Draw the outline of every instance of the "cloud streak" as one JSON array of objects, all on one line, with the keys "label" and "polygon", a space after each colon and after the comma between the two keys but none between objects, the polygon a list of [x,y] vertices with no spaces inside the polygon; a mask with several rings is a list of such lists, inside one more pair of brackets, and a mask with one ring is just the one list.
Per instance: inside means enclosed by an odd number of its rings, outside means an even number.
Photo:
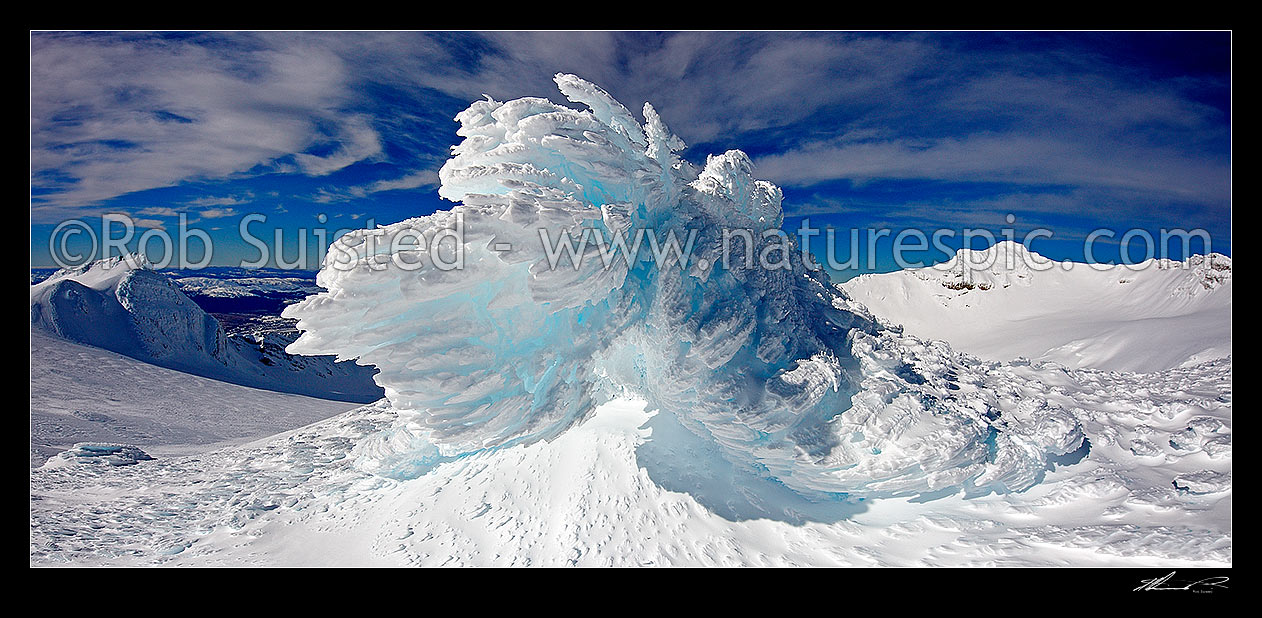
[{"label": "cloud streak", "polygon": [[[741,147],[754,158],[758,175],[800,192],[838,185],[861,187],[912,181],[996,185],[995,196],[1037,195],[1055,185],[1056,198],[1031,203],[1099,218],[1109,207],[1136,214],[1153,205],[1174,216],[1191,204],[1221,219],[1230,207],[1230,54],[1218,59],[1216,33],[769,33],[685,32],[301,33],[283,32],[181,35],[36,33],[32,38],[32,219],[49,220],[90,209],[128,193],[198,181],[224,182],[229,196],[245,195],[237,181],[265,175],[322,179],[286,194],[293,206],[362,200],[385,191],[428,191],[456,135],[452,115],[485,93],[501,100],[529,95],[561,99],[550,79],[555,72],[572,72],[598,83],[634,111],[649,100],[676,133],[695,148],[684,153],[699,163],[706,153]],[[210,197],[187,206],[237,208],[236,197]],[[1160,49],[1208,49],[1200,65]],[[943,215],[957,216],[976,202],[955,202]],[[796,208],[813,211],[830,202],[823,200]],[[943,196],[925,195],[924,203],[945,203]]]},{"label": "cloud streak", "polygon": [[1174,150],[1119,145],[1109,150],[1051,137],[1010,134],[978,134],[965,137],[920,141],[905,139],[833,144],[813,144],[756,160],[757,173],[783,185],[807,186],[837,179],[865,182],[881,179],[916,179],[1105,187],[1221,203],[1229,199],[1229,163],[1188,156]]},{"label": "cloud streak", "polygon": [[[326,174],[381,151],[372,128],[363,118],[340,112],[352,100],[345,63],[335,53],[294,40],[277,46],[256,35],[206,35],[183,40],[141,35],[93,35],[37,34],[32,36],[31,73],[33,215],[65,213],[124,194],[199,179],[220,179],[277,168],[279,159],[293,155],[302,171],[314,175]],[[341,145],[328,155],[303,154],[321,140],[321,125],[330,127]]]}]

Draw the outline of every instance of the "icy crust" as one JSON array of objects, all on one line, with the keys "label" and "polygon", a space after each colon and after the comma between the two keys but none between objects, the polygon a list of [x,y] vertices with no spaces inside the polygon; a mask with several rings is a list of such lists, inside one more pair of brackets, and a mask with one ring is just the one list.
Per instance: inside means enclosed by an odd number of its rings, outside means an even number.
[{"label": "icy crust", "polygon": [[[749,158],[738,150],[711,157],[699,172],[673,153],[684,146],[646,103],[643,125],[604,91],[571,75],[556,76],[562,94],[590,109],[579,111],[539,98],[476,102],[456,117],[463,139],[440,172],[440,196],[459,203],[449,211],[345,235],[332,245],[317,281],[327,290],[285,310],[304,333],[287,351],[303,354],[335,354],[380,368],[376,378],[399,415],[394,427],[360,445],[361,465],[381,475],[405,479],[430,469],[426,462],[506,445],[556,437],[614,394],[634,394],[717,446],[727,460],[805,494],[898,495],[962,488],[971,493],[1022,490],[1037,482],[1049,458],[1078,450],[1083,436],[1072,416],[1014,393],[1010,403],[953,379],[968,367],[963,357],[884,329],[820,275],[806,268],[796,247],[762,235],[782,225],[781,190],[753,177]],[[595,242],[577,267],[564,256],[550,269],[539,231],[551,236],[623,233],[629,244],[640,229],[665,243],[672,232],[682,246],[694,230],[692,260],[655,264],[645,245],[633,260],[602,260]],[[748,229],[753,240],[750,256],[766,256],[777,268],[746,267],[743,240],[736,236],[723,263],[723,229]],[[463,268],[449,268],[457,256],[452,239],[434,255],[419,247],[459,226],[464,236]]]},{"label": "icy crust", "polygon": [[1005,364],[980,362],[953,351],[942,341],[929,342],[887,331],[876,334],[856,333],[852,351],[859,361],[862,380],[849,410],[829,422],[829,433],[840,439],[812,470],[821,470],[818,489],[824,490],[840,481],[852,494],[859,488],[866,494],[907,495],[964,490],[965,496],[1023,490],[1042,480],[1051,460],[1074,453],[1076,462],[1089,450],[1082,428],[1073,414],[1058,403],[1031,392],[1010,377]]},{"label": "icy crust", "polygon": [[49,459],[41,468],[46,469],[54,469],[81,464],[92,464],[114,466],[134,465],[141,461],[149,461],[154,459],[138,447],[120,444],[82,443],[77,443],[72,448]]}]

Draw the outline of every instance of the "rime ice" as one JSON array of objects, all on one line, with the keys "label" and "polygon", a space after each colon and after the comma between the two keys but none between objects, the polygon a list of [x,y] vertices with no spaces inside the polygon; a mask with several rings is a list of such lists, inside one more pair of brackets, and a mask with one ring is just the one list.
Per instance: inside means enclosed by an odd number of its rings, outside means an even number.
[{"label": "rime ice", "polygon": [[[769,247],[762,233],[782,225],[781,192],[774,184],[754,179],[749,158],[739,150],[711,156],[700,171],[674,154],[685,146],[646,103],[642,123],[603,90],[572,75],[557,75],[557,86],[581,111],[539,98],[479,101],[457,116],[463,141],[440,171],[442,197],[458,203],[451,210],[341,237],[331,248],[317,282],[328,290],[285,310],[305,333],[288,350],[296,354],[335,354],[379,367],[376,378],[399,415],[394,427],[371,438],[360,450],[364,466],[389,477],[422,475],[435,458],[554,438],[616,394],[634,394],[708,442],[730,463],[807,495],[895,496],[959,490],[972,494],[1024,490],[1041,479],[1050,459],[1081,449],[1084,435],[1074,416],[1045,399],[979,387],[1003,366],[969,363],[942,344],[929,344],[881,325],[788,249],[783,270],[723,263],[721,229],[749,229],[757,256]],[[589,244],[583,259],[549,267],[539,233],[579,235],[587,228],[608,237],[643,230],[685,238],[696,230],[693,258],[683,266],[642,259],[604,263]],[[449,269],[419,248],[390,249],[392,239],[410,236],[429,238],[460,223],[463,231],[463,269]],[[394,259],[421,267],[397,269]]]}]

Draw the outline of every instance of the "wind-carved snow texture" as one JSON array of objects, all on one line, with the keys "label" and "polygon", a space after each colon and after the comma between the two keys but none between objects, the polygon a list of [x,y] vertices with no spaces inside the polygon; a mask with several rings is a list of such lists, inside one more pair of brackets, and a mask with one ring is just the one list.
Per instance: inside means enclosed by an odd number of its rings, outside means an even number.
[{"label": "wind-carved snow texture", "polygon": [[[1037,408],[1059,406],[1075,413],[1090,441],[1090,454],[1079,461],[1056,459],[1042,482],[1022,493],[964,499],[962,495],[858,502],[789,500],[782,495],[724,495],[718,508],[697,496],[724,476],[669,417],[645,409],[644,403],[623,399],[602,406],[593,417],[550,442],[480,452],[444,464],[414,480],[398,481],[366,473],[355,464],[367,439],[396,423],[398,414],[385,400],[254,443],[185,456],[163,456],[122,467],[84,463],[31,470],[31,561],[40,565],[538,565],[622,565],[1065,566],[1222,567],[1231,565],[1231,363],[1229,358],[1154,374],[1073,370],[1037,363],[994,363],[972,359],[956,377],[961,389],[986,388],[1004,407],[1037,395]],[[696,475],[678,474],[674,487],[664,487],[660,476],[670,466],[698,468]]]},{"label": "wind-carved snow texture", "polygon": [[[566,98],[589,109],[577,110],[539,98],[477,102],[457,116],[463,141],[440,171],[440,196],[459,203],[449,211],[345,235],[332,246],[317,280],[327,291],[286,309],[305,333],[287,349],[294,354],[335,354],[380,368],[376,379],[399,416],[395,424],[357,446],[361,466],[383,476],[410,479],[441,461],[487,449],[556,438],[614,395],[634,395],[717,447],[723,458],[749,473],[777,481],[800,494],[863,497],[1021,491],[1040,481],[1052,461],[1084,447],[1082,428],[1073,415],[1049,401],[958,382],[967,359],[942,344],[928,344],[883,327],[819,274],[807,269],[797,248],[762,233],[782,226],[781,190],[754,178],[749,157],[737,150],[710,157],[700,171],[674,154],[685,146],[646,103],[643,124],[603,90],[574,76],[558,75],[555,81]],[[598,243],[589,243],[579,264],[565,256],[551,269],[539,234],[581,236],[586,228],[606,240],[647,230],[663,244],[672,232],[682,245],[695,230],[692,260],[656,263],[642,250],[633,261],[600,259]],[[458,227],[463,234],[464,268],[450,268],[452,253],[434,255],[419,247],[389,252],[396,239],[434,238]],[[769,256],[784,268],[747,267],[741,236],[735,236],[725,265],[722,230],[749,230],[753,256]]]}]

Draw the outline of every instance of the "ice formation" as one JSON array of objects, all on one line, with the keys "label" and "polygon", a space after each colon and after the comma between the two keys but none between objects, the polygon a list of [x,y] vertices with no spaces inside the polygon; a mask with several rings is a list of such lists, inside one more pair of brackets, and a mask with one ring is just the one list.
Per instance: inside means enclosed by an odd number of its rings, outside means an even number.
[{"label": "ice formation", "polygon": [[[457,116],[463,141],[440,171],[442,197],[459,203],[450,210],[344,236],[332,245],[317,281],[326,291],[286,309],[305,333],[287,349],[294,354],[335,354],[380,368],[376,378],[399,415],[394,425],[357,447],[363,466],[385,476],[416,477],[442,458],[556,437],[615,394],[633,394],[714,445],[729,462],[807,496],[875,497],[964,491],[967,495],[1022,490],[1037,482],[1054,459],[1084,448],[1082,429],[1072,414],[1045,399],[987,388],[963,378],[979,372],[942,343],[928,344],[880,324],[801,260],[800,251],[772,234],[782,223],[780,189],[754,178],[749,157],[735,150],[711,157],[700,171],[674,154],[684,147],[647,103],[642,123],[603,90],[572,75],[555,76],[562,94],[588,110],[577,110],[539,98],[476,102]],[[601,260],[599,243],[587,244],[581,261],[563,257],[554,269],[540,234],[632,238],[642,229],[660,241],[696,234],[690,260],[659,262],[645,248],[631,260]],[[721,235],[723,230],[749,230],[753,256],[770,256],[775,267],[748,266],[740,237],[725,251]],[[458,237],[451,230],[463,233],[463,267],[453,268],[458,252],[427,251],[429,239]]]},{"label": "ice formation", "polygon": [[136,446],[117,444],[77,443],[71,448],[49,459],[42,467],[46,469],[56,468],[80,464],[96,464],[113,466],[117,467],[136,464],[141,461],[149,461],[154,459]]}]

